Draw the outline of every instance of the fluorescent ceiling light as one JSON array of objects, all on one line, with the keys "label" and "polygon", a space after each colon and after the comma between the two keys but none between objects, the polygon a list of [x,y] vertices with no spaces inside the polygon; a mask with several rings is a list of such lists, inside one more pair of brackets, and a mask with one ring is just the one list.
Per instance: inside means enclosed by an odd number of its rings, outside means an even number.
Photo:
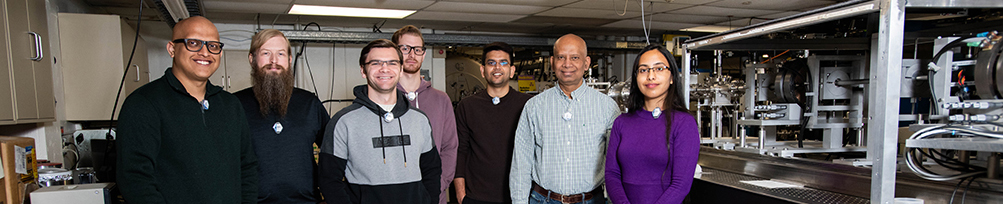
[{"label": "fluorescent ceiling light", "polygon": [[343,7],[327,6],[306,5],[294,4],[288,13],[288,14],[311,15],[338,16],[355,17],[386,18],[392,18],[401,19],[410,15],[417,10],[406,10],[386,9],[364,8]]},{"label": "fluorescent ceiling light", "polygon": [[732,28],[725,26],[719,26],[710,25],[706,26],[701,26],[683,29],[680,31],[700,32],[707,32],[718,33],[726,31],[733,29]]}]

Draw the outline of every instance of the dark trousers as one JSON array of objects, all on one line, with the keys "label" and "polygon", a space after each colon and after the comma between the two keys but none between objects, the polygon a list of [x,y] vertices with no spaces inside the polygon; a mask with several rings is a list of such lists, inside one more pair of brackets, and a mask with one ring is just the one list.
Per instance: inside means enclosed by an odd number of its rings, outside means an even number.
[{"label": "dark trousers", "polygon": [[[469,196],[465,197],[464,196],[463,203],[466,204],[505,204],[507,203],[499,202],[492,202],[482,201],[470,198]],[[510,203],[512,202],[507,202]]]}]

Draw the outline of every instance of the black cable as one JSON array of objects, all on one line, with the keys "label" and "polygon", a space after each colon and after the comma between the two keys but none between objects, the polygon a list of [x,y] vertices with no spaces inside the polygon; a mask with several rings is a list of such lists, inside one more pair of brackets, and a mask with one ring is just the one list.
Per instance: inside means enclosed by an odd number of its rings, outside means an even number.
[{"label": "black cable", "polygon": [[969,178],[965,178],[961,179],[956,186],[953,191],[950,199],[949,204],[953,204],[953,202],[955,195],[957,191],[960,187],[963,182]]},{"label": "black cable", "polygon": [[[100,169],[94,169],[97,171],[101,171],[105,169],[111,169],[109,174],[114,175],[116,167],[115,161],[108,158],[114,155],[113,154],[116,149],[115,143],[115,139],[112,135],[112,131],[115,127],[116,124],[111,123],[115,118],[115,114],[121,94],[128,72],[130,65],[134,57],[138,41],[139,34],[141,27],[143,8],[143,1],[140,1],[139,6],[139,11],[137,19],[137,23],[133,47],[131,51],[129,59],[125,66],[123,75],[121,78],[120,85],[116,93],[116,97],[113,103],[113,110],[112,110],[109,122],[109,129],[106,135],[107,144],[105,147],[105,153],[103,158],[104,162],[104,166]],[[115,181],[114,176],[107,181]]]},{"label": "black cable", "polygon": [[[298,63],[299,57],[303,56],[309,73],[310,75],[311,82],[313,83],[314,92],[315,96],[318,96],[318,90],[316,86],[315,80],[312,73],[312,69],[310,67],[307,57],[304,56],[306,46],[307,44],[308,43],[304,41],[301,46],[299,52],[296,54],[295,59],[293,64],[294,76],[295,74],[295,68],[297,67]],[[303,28],[304,32],[309,26],[310,25],[315,25],[318,29],[318,31],[321,31],[320,25],[315,22],[310,22]]]},{"label": "black cable", "polygon": [[355,100],[353,99],[330,99],[328,100],[322,101],[322,104],[332,102],[351,102]]},{"label": "black cable", "polygon": [[319,93],[316,84],[315,79],[312,72],[312,69],[308,60],[308,55],[304,55],[304,59],[313,87],[315,96],[319,96]]},{"label": "black cable", "polygon": [[[970,37],[965,37],[954,40],[944,46],[941,50],[936,53],[932,59],[934,62],[939,61],[939,58],[947,51],[952,49],[957,46],[966,45],[963,41],[968,39],[975,38],[975,36],[968,36]],[[934,71],[930,70],[928,74],[928,81],[931,93],[931,101],[933,105],[932,111],[935,115],[939,113],[938,101],[935,90],[934,85]],[[942,68],[942,69],[946,69],[950,74],[951,72],[950,67]]]},{"label": "black cable", "polygon": [[[125,80],[128,75],[129,68],[134,56],[138,41],[140,27],[142,20],[143,3],[144,2],[140,1],[139,5],[139,15],[138,13],[136,32],[134,38],[134,44],[132,49],[130,55],[129,59],[125,66],[123,75],[120,81],[120,85],[116,94],[116,98],[114,102],[113,109],[109,121],[114,121],[115,111],[116,113],[118,103],[117,103],[120,98],[122,89],[123,89]],[[107,139],[111,140],[111,132],[114,125],[110,124],[109,131],[106,136],[106,140]]]},{"label": "black cable", "polygon": [[971,177],[971,178],[968,183],[967,183],[961,199],[961,204],[963,204],[965,203],[965,199],[967,194],[967,192],[971,184],[976,178],[977,177]]},{"label": "black cable", "polygon": [[317,27],[318,31],[322,31],[322,30],[318,23],[314,22],[309,22],[311,23],[306,24],[303,30],[305,30],[311,25],[315,25]]}]

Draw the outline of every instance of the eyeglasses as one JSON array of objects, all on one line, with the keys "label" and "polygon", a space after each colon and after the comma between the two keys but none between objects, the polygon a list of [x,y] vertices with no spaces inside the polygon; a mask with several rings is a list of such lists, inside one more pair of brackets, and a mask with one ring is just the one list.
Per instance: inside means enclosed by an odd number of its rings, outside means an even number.
[{"label": "eyeglasses", "polygon": [[499,61],[501,62],[490,60],[486,62],[487,67],[488,66],[508,66],[509,64],[509,62],[507,61]]},{"label": "eyeglasses", "polygon": [[205,46],[210,54],[220,54],[224,45],[222,42],[216,41],[205,41],[197,39],[192,39],[178,39],[171,41],[174,43],[184,43],[187,50],[193,52],[197,52],[201,51]]},{"label": "eyeglasses", "polygon": [[366,64],[371,67],[382,66],[398,66],[400,65],[400,61],[398,60],[385,60],[387,61],[379,60],[372,60],[366,63]]},{"label": "eyeglasses", "polygon": [[639,68],[637,71],[637,73],[642,74],[650,72],[659,73],[670,70],[665,66],[655,66],[657,67],[645,68]]},{"label": "eyeglasses", "polygon": [[424,46],[414,46],[404,45],[400,45],[399,48],[402,54],[408,54],[412,51],[417,55],[421,55],[425,53],[426,49]]}]

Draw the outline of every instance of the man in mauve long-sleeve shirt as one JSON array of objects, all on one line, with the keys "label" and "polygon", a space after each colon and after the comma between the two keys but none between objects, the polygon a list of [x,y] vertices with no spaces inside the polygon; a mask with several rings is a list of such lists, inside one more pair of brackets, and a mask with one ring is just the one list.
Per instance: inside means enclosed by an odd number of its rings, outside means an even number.
[{"label": "man in mauve long-sleeve shirt", "polygon": [[420,72],[426,49],[420,30],[412,25],[407,25],[395,32],[392,37],[392,42],[398,45],[404,59],[401,65],[403,69],[397,89],[404,93],[411,106],[415,107],[426,114],[431,123],[433,136],[441,161],[442,172],[440,180],[440,192],[438,204],[446,204],[448,188],[453,179],[456,165],[457,137],[453,106],[450,99],[446,93],[432,88],[431,83],[421,78]]}]

